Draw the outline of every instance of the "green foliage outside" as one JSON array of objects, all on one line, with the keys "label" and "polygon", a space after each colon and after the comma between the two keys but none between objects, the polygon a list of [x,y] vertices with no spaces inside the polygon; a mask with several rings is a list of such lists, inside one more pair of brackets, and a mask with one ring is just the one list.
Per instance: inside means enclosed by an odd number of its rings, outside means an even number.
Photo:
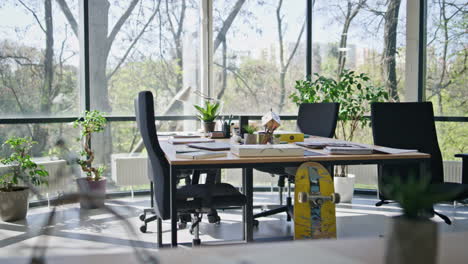
[{"label": "green foliage outside", "polygon": [[194,106],[198,112],[197,116],[201,121],[206,122],[214,122],[214,121],[219,115],[219,111],[220,103],[218,102],[211,103],[210,101],[205,101],[205,106],[203,107],[196,105],[194,105]]},{"label": "green foliage outside", "polygon": [[0,160],[0,163],[4,165],[11,166],[11,172],[0,175],[0,190],[5,191],[13,191],[15,186],[21,183],[30,184],[37,186],[47,183],[46,177],[49,175],[42,165],[38,165],[32,160],[29,154],[33,145],[37,143],[30,138],[10,137],[2,146],[8,146],[14,152],[8,157]]},{"label": "green foliage outside", "polygon": [[93,133],[98,133],[104,131],[107,121],[107,120],[100,111],[95,110],[93,111],[85,111],[84,117],[77,119],[74,123],[74,128],[81,128],[81,137],[77,139],[83,141],[83,148],[80,154],[83,157],[78,162],[82,169],[90,180],[99,181],[103,172],[104,172],[105,168],[104,166],[97,167],[93,167],[93,162],[95,158],[94,152],[91,148],[91,137]]}]

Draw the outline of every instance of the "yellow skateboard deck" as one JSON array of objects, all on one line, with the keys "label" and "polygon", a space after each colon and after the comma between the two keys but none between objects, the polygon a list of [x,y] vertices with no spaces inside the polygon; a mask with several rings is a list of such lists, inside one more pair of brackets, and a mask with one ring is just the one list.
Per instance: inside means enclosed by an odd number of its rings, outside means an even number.
[{"label": "yellow skateboard deck", "polygon": [[296,173],[295,184],[294,222],[295,226],[294,233],[295,240],[303,239],[336,238],[336,220],[335,203],[339,202],[339,195],[334,193],[334,186],[333,181],[328,171],[321,164],[314,162],[308,162],[301,164]]}]

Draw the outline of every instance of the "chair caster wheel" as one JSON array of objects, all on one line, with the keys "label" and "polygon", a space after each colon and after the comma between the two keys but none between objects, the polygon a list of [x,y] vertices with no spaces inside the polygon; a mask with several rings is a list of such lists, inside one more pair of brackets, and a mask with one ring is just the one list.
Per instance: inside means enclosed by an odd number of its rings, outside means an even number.
[{"label": "chair caster wheel", "polygon": [[192,245],[195,246],[200,246],[201,244],[201,240],[199,239],[193,239],[192,241]]},{"label": "chair caster wheel", "polygon": [[146,233],[147,231],[147,226],[146,225],[142,225],[141,227],[140,225],[140,230],[142,233]]},{"label": "chair caster wheel", "polygon": [[146,219],[146,215],[143,213],[139,215],[139,219],[142,221],[144,221]]},{"label": "chair caster wheel", "polygon": [[253,226],[257,228],[259,227],[259,221],[257,220],[253,220]]},{"label": "chair caster wheel", "polygon": [[218,215],[210,215],[206,216],[208,217],[208,222],[211,223],[218,223],[222,220],[221,219]]},{"label": "chair caster wheel", "polygon": [[187,223],[183,222],[179,222],[178,225],[178,229],[185,229],[187,227]]}]

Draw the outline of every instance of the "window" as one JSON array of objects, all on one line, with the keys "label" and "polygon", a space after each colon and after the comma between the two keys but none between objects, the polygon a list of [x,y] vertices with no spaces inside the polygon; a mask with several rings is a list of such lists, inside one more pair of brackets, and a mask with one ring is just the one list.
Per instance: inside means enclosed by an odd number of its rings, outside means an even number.
[{"label": "window", "polygon": [[109,9],[105,1],[91,1],[89,11],[90,28],[91,108],[100,110],[112,115],[134,115],[133,99],[139,91],[150,90],[155,96],[155,109],[156,115],[183,114],[183,106],[180,102],[172,100],[177,93],[188,86],[198,90],[199,81],[198,61],[199,18],[198,1],[192,0],[163,0],[159,1],[130,1],[112,4]]},{"label": "window", "polygon": [[[45,1],[3,1],[0,5],[0,111],[3,117],[24,117],[39,116],[43,117],[76,115],[79,111],[78,88],[79,58],[79,48],[77,22],[73,23],[68,22],[56,1],[47,0]],[[79,7],[75,4],[66,7],[71,15],[77,15]]]},{"label": "window", "polygon": [[331,0],[329,1],[313,1],[313,25],[312,68],[313,72],[330,77],[336,77],[345,69],[353,70],[362,73],[367,73],[376,85],[385,86],[393,100],[399,101],[404,99],[405,55],[406,1],[398,0],[383,1],[341,0]]},{"label": "window", "polygon": [[467,87],[468,79],[467,64],[468,54],[468,34],[466,30],[466,14],[468,11],[468,5],[466,1],[458,0],[428,0],[427,41],[427,49],[426,96],[427,100],[433,102],[436,115],[445,116],[468,116],[468,109],[467,105],[468,91]]},{"label": "window", "polygon": [[[80,132],[69,124],[85,110],[80,103],[84,99],[91,100],[90,110],[104,111],[111,118],[105,131],[93,137],[93,145],[96,155],[96,163],[107,166],[105,177],[111,178],[111,154],[129,153],[140,141],[134,122],[122,121],[134,115],[133,100],[139,91],[150,90],[155,96],[156,116],[194,115],[193,104],[201,101],[200,97],[192,95],[187,103],[175,100],[176,95],[188,87],[200,91],[207,87],[201,87],[200,0],[112,1],[83,1],[61,0],[27,1],[2,0],[0,6],[0,145],[11,135],[32,137],[36,142],[32,155],[42,161],[54,159],[58,152],[57,141],[64,140],[68,149],[77,153],[81,147],[75,140]],[[383,0],[369,1],[359,0],[300,1],[270,0],[213,0],[213,81],[211,95],[221,101],[226,114],[260,115],[271,109],[281,114],[297,114],[297,108],[289,98],[296,80],[305,78],[307,48],[312,50],[312,72],[334,78],[343,68],[367,73],[376,84],[386,87],[395,101],[405,101],[406,0]],[[434,103],[436,115],[448,118],[450,122],[436,122],[439,142],[445,160],[452,160],[455,153],[466,152],[465,140],[468,129],[466,122],[454,122],[450,117],[467,118],[467,65],[466,0],[428,0],[427,31],[427,74],[425,90],[426,98]],[[193,131],[201,127],[198,120],[158,120],[158,131]],[[88,2],[89,58],[80,52],[79,28],[84,26],[79,14],[80,6]],[[80,61],[88,60],[90,67],[89,95],[79,90],[85,86],[79,83]],[[307,1],[313,5],[312,24],[312,47],[306,47],[307,24],[305,12]],[[356,131],[355,141],[372,143],[370,126]],[[357,183],[367,187],[375,187],[375,178],[362,176]],[[231,170],[222,173],[226,180],[238,183],[238,171]],[[295,130],[295,120],[283,121],[282,129]],[[271,176],[266,175],[255,183],[264,186],[270,182]],[[8,154],[8,150],[0,149],[0,157]],[[110,186],[110,191],[123,189]]]},{"label": "window", "polygon": [[297,108],[288,97],[294,89],[294,81],[305,77],[305,55],[306,51],[305,40],[305,31],[306,21],[305,17],[306,1],[297,1],[293,4],[283,0],[263,1],[237,1],[215,0],[213,5],[214,27],[214,48],[214,96],[223,101],[224,105],[223,109],[224,113],[247,114],[261,114],[271,109],[281,114],[292,113],[297,113]]}]

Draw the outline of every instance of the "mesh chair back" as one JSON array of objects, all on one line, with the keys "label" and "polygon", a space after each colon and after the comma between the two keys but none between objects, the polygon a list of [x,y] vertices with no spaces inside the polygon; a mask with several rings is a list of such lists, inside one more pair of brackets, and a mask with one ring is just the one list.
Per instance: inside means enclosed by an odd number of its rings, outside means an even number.
[{"label": "mesh chair back", "polygon": [[142,139],[148,154],[148,171],[150,180],[154,183],[155,210],[157,215],[163,219],[170,219],[170,206],[169,202],[170,194],[170,181],[169,164],[158,141],[155,120],[153,94],[149,91],[144,91],[139,93],[135,101],[135,107],[137,124],[141,134]]},{"label": "mesh chair back", "polygon": [[297,125],[299,129],[302,133],[311,135],[331,138],[334,136],[337,123],[339,107],[339,103],[304,103],[300,105],[298,115]]}]

